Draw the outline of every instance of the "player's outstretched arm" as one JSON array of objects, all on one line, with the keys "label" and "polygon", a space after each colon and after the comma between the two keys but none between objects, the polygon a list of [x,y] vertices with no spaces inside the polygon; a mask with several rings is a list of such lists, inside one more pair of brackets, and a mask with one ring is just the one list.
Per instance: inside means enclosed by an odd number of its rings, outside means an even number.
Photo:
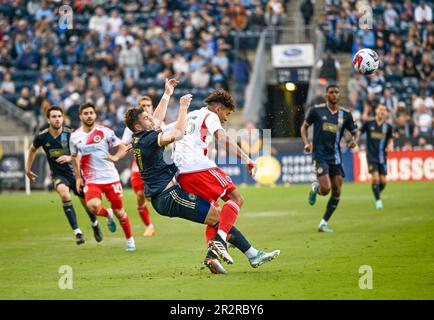
[{"label": "player's outstretched arm", "polygon": [[173,94],[175,88],[179,83],[180,82],[175,79],[166,79],[165,82],[165,89],[164,94],[155,110],[153,114],[154,121],[156,121],[156,126],[159,127],[164,120],[167,111],[167,107],[170,100],[170,98]]},{"label": "player's outstretched arm", "polygon": [[122,159],[131,151],[132,147],[131,145],[128,146],[123,143],[120,143],[117,148],[117,150],[115,154],[113,155],[109,154],[107,159],[113,162],[116,162]]},{"label": "player's outstretched arm", "polygon": [[238,145],[224,130],[220,129],[215,131],[214,135],[218,142],[219,146],[223,146],[228,153],[232,155],[236,155],[240,159],[242,160],[246,168],[251,176],[253,176],[256,174],[257,166],[256,164]]},{"label": "player's outstretched arm", "polygon": [[312,145],[308,137],[308,132],[309,124],[305,121],[304,121],[301,127],[301,136],[305,146],[304,147],[305,152],[310,153],[312,152]]},{"label": "player's outstretched arm", "polygon": [[158,141],[159,146],[162,147],[181,139],[184,137],[185,133],[187,118],[188,109],[192,100],[192,94],[188,94],[180,97],[180,107],[177,120],[173,128],[166,132],[160,133]]},{"label": "player's outstretched arm", "polygon": [[30,181],[34,182],[38,176],[34,173],[31,170],[31,168],[35,158],[37,149],[32,145],[29,149],[28,151],[26,165],[26,175],[30,180]]}]

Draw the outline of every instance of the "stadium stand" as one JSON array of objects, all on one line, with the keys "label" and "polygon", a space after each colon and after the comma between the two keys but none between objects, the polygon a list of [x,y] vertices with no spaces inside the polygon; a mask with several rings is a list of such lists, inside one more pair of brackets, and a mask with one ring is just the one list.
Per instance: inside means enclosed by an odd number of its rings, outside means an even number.
[{"label": "stadium stand", "polygon": [[[194,95],[193,107],[200,107],[203,99],[211,90],[221,88],[230,89],[232,81],[236,79],[235,89],[242,92],[248,80],[249,71],[244,58],[236,56],[234,34],[238,32],[253,33],[268,25],[281,24],[285,16],[278,7],[279,1],[248,0],[227,2],[223,0],[197,1],[168,0],[164,1],[69,1],[73,11],[73,30],[59,26],[59,3],[55,1],[0,1],[0,93],[27,113],[32,111],[40,124],[44,109],[49,104],[62,105],[67,115],[70,107],[89,100],[97,105],[99,115],[105,119],[104,123],[120,134],[123,130],[122,115],[127,105],[134,105],[140,95],[149,94],[156,102],[162,94],[165,77],[175,77],[182,81],[177,91],[177,97],[191,91]],[[168,109],[169,121],[176,114],[173,106]],[[256,43],[251,41],[240,45],[255,48]],[[238,105],[242,107],[242,97]],[[72,120],[73,127],[78,124]]]}]

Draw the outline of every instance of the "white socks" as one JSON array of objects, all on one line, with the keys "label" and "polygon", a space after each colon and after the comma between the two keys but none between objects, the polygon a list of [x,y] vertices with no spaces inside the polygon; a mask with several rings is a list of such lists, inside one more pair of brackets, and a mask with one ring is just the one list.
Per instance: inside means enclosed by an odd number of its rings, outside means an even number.
[{"label": "white socks", "polygon": [[247,255],[245,256],[250,259],[254,257],[258,254],[258,250],[256,249],[252,246],[243,254]]},{"label": "white socks", "polygon": [[227,233],[221,230],[218,230],[218,233],[222,239],[226,242],[227,237]]}]

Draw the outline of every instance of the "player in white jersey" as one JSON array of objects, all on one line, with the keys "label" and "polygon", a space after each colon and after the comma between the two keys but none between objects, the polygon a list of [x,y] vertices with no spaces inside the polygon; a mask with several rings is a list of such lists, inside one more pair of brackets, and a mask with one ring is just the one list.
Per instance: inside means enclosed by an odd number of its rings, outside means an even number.
[{"label": "player in white jersey", "polygon": [[[256,170],[256,165],[226,133],[221,124],[228,120],[229,115],[234,111],[235,107],[232,97],[224,89],[212,93],[205,99],[206,107],[188,114],[185,136],[175,143],[175,153],[174,160],[179,170],[177,180],[183,190],[197,195],[213,203],[217,203],[219,198],[225,201],[221,211],[220,220],[218,227],[207,226],[206,235],[209,250],[204,262],[212,272],[221,269],[216,256],[220,254],[218,246],[222,243],[225,245],[228,239],[228,234],[234,224],[244,200],[229,177],[212,160],[207,157],[208,151],[207,136],[214,136],[221,146],[225,147],[229,146],[229,151],[236,154],[242,161],[252,176]],[[265,262],[274,259],[280,254],[279,249],[269,253],[257,250],[253,247],[248,247],[243,252],[249,259],[252,266],[256,267]],[[167,129],[172,126],[168,124]],[[219,256],[224,260],[224,256]]]},{"label": "player in white jersey", "polygon": [[[117,229],[113,219],[114,214],[118,218],[127,239],[127,251],[135,251],[135,244],[131,229],[131,224],[128,216],[123,207],[122,192],[122,187],[118,173],[113,162],[123,157],[126,153],[127,148],[115,134],[112,130],[106,127],[96,124],[96,114],[94,105],[90,103],[80,105],[79,114],[82,126],[72,133],[70,140],[70,146],[72,162],[76,178],[77,191],[83,188],[87,208],[94,214],[107,217],[108,226],[110,231],[114,232]],[[103,192],[111,205],[111,208],[106,209],[101,206],[101,199]],[[118,148],[115,155],[110,154],[110,148]]]},{"label": "player in white jersey", "polygon": [[[144,184],[141,178],[139,170],[135,159],[133,157],[131,168],[131,185],[135,193],[137,201],[137,209],[142,220],[146,227],[144,234],[145,237],[150,237],[154,235],[155,231],[154,227],[150,218],[149,210],[146,204],[146,199],[144,193]],[[155,111],[159,113],[165,112],[166,114],[167,106],[174,91],[174,89],[178,85],[178,81],[174,79],[167,80],[166,78],[164,94],[159,103]],[[154,109],[152,103],[152,99],[148,96],[142,96],[139,102],[139,106],[145,111],[150,114],[154,114]],[[122,137],[122,142],[126,145],[131,145],[133,132],[127,127],[126,127]],[[162,118],[155,117],[157,126],[159,127],[163,125]]]}]

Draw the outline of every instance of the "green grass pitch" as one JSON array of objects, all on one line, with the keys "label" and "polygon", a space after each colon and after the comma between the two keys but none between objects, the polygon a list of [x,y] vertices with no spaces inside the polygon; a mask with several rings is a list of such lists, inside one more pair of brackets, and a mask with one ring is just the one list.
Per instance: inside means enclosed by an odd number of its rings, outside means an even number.
[{"label": "green grass pitch", "polygon": [[[236,224],[255,247],[266,250],[281,249],[280,258],[255,269],[251,268],[246,258],[238,250],[230,249],[236,264],[226,265],[227,275],[212,275],[202,264],[205,252],[204,226],[181,220],[162,217],[151,211],[157,233],[154,237],[146,239],[142,236],[144,228],[136,211],[133,193],[129,189],[124,192],[125,207],[131,218],[137,246],[137,252],[129,253],[124,251],[124,238],[120,226],[114,235],[107,230],[104,219],[99,218],[105,237],[101,245],[95,242],[86,216],[75,197],[74,201],[80,224],[87,241],[82,247],[76,245],[62,210],[57,194],[37,192],[28,197],[21,194],[0,194],[0,299],[434,299],[434,182],[419,183],[389,183],[383,195],[385,210],[375,210],[370,184],[344,184],[341,202],[330,223],[335,232],[331,234],[318,233],[316,228],[324,211],[327,199],[319,197],[316,206],[310,207],[307,202],[308,185],[285,187],[239,188],[246,200]],[[70,265],[73,271],[73,290],[60,290],[58,284],[60,277],[59,266]],[[373,273],[373,289],[359,289],[359,268],[363,265],[371,265]]]}]

